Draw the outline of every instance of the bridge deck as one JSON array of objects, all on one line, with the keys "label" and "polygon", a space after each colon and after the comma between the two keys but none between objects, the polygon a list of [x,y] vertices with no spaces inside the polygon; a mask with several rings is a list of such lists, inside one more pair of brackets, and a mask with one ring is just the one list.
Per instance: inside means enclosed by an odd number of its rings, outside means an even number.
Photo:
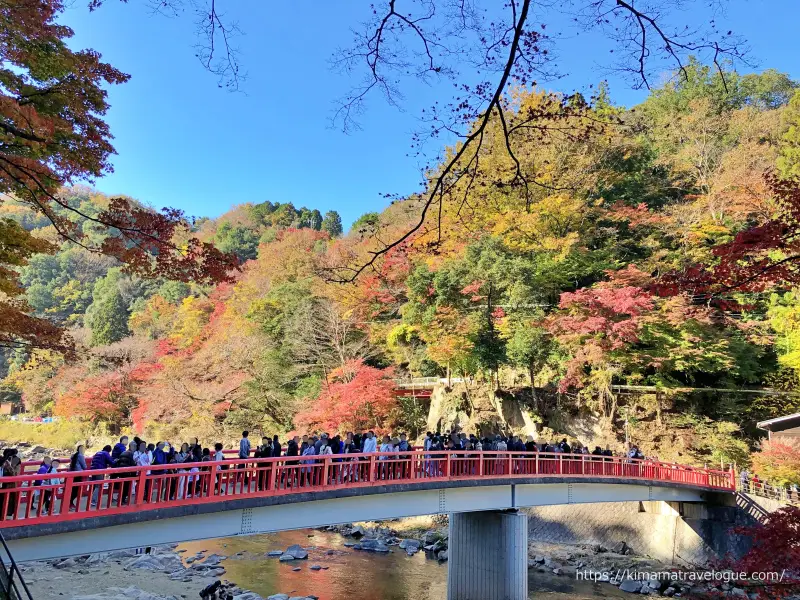
[{"label": "bridge deck", "polygon": [[311,457],[286,457],[263,459],[236,459],[214,462],[127,468],[3,478],[0,494],[0,529],[94,518],[101,516],[269,496],[301,497],[311,492],[379,486],[382,492],[400,491],[409,484],[473,480],[527,480],[559,476],[596,481],[621,482],[639,481],[646,485],[653,481],[715,491],[735,491],[734,472],[699,468],[663,462],[565,454],[457,451],[437,452],[412,451],[400,453],[381,453]]}]

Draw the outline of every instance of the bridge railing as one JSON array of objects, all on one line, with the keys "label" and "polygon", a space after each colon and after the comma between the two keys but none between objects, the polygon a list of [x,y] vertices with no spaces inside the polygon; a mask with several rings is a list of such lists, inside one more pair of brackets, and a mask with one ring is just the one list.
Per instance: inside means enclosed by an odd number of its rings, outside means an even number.
[{"label": "bridge railing", "polygon": [[68,520],[192,504],[211,503],[237,498],[296,494],[340,488],[370,486],[391,486],[423,481],[532,478],[563,476],[608,480],[649,480],[691,485],[711,490],[734,491],[736,478],[733,471],[722,471],[647,460],[540,452],[409,451],[360,454],[244,459],[138,467],[5,477],[0,480],[0,528]]},{"label": "bridge railing", "polygon": [[737,491],[779,501],[784,503],[800,505],[800,493],[782,487],[778,487],[765,482],[749,480],[745,482],[738,482],[737,487]]}]

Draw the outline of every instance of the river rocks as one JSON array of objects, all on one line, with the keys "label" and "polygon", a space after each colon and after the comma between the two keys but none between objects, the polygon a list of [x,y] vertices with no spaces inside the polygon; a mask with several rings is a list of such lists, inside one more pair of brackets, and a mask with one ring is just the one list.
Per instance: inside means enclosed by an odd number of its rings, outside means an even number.
[{"label": "river rocks", "polygon": [[273,557],[271,558],[283,556],[284,552],[280,550],[276,550],[278,551],[271,551],[267,553],[267,557]]},{"label": "river rocks", "polygon": [[297,572],[302,570],[301,567],[294,567],[292,570],[292,571]]},{"label": "river rocks", "polygon": [[293,555],[287,554],[282,554],[279,558],[280,563],[281,562],[285,562],[294,561],[295,557]]},{"label": "river rocks", "polygon": [[422,545],[425,546],[433,544],[438,541],[439,541],[441,537],[438,532],[431,530],[424,533],[421,539]]},{"label": "river rocks", "polygon": [[60,560],[52,565],[54,568],[61,569],[66,569],[77,565],[77,561],[73,558],[68,558],[63,560]]},{"label": "river rocks", "polygon": [[81,596],[72,596],[72,600],[177,600],[176,596],[163,596],[152,594],[132,586],[127,588],[112,587],[107,589],[105,592],[97,594]]},{"label": "river rocks", "polygon": [[652,590],[659,591],[662,587],[662,582],[656,579],[654,579],[647,582],[647,586]]},{"label": "river rocks", "polygon": [[628,546],[626,542],[620,541],[612,547],[611,551],[618,554],[625,555],[631,554],[633,553],[632,549]]},{"label": "river rocks", "polygon": [[[123,563],[123,567],[127,570],[138,569],[170,573],[183,568],[180,558],[173,552],[168,554],[143,554],[127,560]],[[200,565],[194,565],[194,567],[206,568]]]},{"label": "river rocks", "polygon": [[353,537],[360,538],[365,536],[366,535],[366,531],[363,526],[356,526],[350,531],[350,535]]},{"label": "river rocks", "polygon": [[418,540],[412,539],[403,539],[398,545],[400,549],[411,550],[418,551],[422,543]]},{"label": "river rocks", "polygon": [[444,562],[448,560],[448,552],[447,550],[443,550],[438,553],[437,557],[438,561],[443,562]]},{"label": "river rocks", "polygon": [[295,544],[296,545],[289,546],[283,555],[289,555],[296,559],[308,559],[308,552],[299,545]]},{"label": "river rocks", "polygon": [[543,564],[545,561],[545,557],[541,555],[535,555],[533,559],[533,561],[539,564]]},{"label": "river rocks", "polygon": [[204,560],[202,564],[208,566],[213,566],[218,565],[221,561],[228,557],[215,554],[211,554]]},{"label": "river rocks", "polygon": [[621,582],[619,589],[624,592],[633,593],[639,593],[642,588],[641,582],[631,579],[626,579]]},{"label": "river rocks", "polygon": [[310,570],[317,571],[321,570],[323,568],[319,565],[314,564],[314,565],[309,566]]},{"label": "river rocks", "polygon": [[370,552],[386,553],[391,552],[389,548],[383,541],[375,539],[363,539],[360,543],[353,546],[354,549],[359,550]]},{"label": "river rocks", "polygon": [[286,594],[273,594],[275,595],[268,596],[267,600],[289,600],[289,596]]}]

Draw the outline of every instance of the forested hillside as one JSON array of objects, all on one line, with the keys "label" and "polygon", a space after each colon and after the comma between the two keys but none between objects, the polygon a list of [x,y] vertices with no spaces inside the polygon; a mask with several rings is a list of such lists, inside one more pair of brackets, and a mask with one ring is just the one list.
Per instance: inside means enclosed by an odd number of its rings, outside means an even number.
[{"label": "forested hillside", "polygon": [[[742,77],[691,63],[685,77],[654,90],[639,107],[617,107],[604,85],[592,100],[521,89],[508,101],[504,119],[491,121],[479,160],[461,167],[471,174],[447,190],[452,200],[410,238],[384,254],[350,284],[341,275],[418,218],[419,198],[400,199],[381,213],[366,213],[345,236],[338,214],[284,204],[241,204],[219,219],[195,222],[194,234],[242,261],[231,283],[201,285],[132,276],[117,261],[57,238],[50,223],[11,201],[0,205],[1,214],[53,246],[51,253],[35,253],[19,271],[30,311],[66,329],[74,341],[74,357],[54,348],[8,350],[4,358],[6,394],[18,395],[29,412],[81,419],[102,428],[148,430],[151,438],[231,433],[244,427],[271,433],[300,429],[404,428],[416,433],[424,426],[425,407],[392,396],[393,377],[453,376],[526,402],[541,424],[561,432],[568,416],[590,415],[610,440],[639,435],[665,457],[683,431],[687,440],[681,448],[693,460],[747,460],[758,420],[800,409],[800,303],[784,235],[793,183],[800,179],[800,93],[795,82],[772,70]],[[107,207],[109,199],[86,188],[69,188],[62,197],[90,215]],[[777,395],[689,391],[685,388],[779,390]],[[646,386],[639,394],[623,393],[625,386]],[[724,262],[749,243],[741,260]],[[76,222],[91,237],[92,223]]]}]

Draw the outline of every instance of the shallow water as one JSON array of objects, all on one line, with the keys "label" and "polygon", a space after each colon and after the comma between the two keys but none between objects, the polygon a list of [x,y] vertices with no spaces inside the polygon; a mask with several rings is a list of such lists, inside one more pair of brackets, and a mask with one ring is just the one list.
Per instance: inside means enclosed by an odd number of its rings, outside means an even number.
[{"label": "shallow water", "polygon": [[[444,600],[446,596],[447,564],[428,559],[422,551],[411,557],[395,547],[392,553],[380,554],[355,551],[342,545],[348,540],[337,534],[310,530],[300,530],[272,534],[212,540],[181,544],[178,549],[186,549],[185,558],[201,550],[230,557],[222,562],[227,571],[225,578],[264,597],[278,593],[301,596],[314,595],[323,600],[344,600],[351,597],[379,600]],[[557,576],[531,572],[529,579],[529,598],[546,598],[550,600],[579,600],[599,598],[621,598],[626,594],[607,584],[576,581],[573,577]],[[309,553],[308,560],[280,563],[277,558],[266,558],[265,553],[275,550],[283,550],[293,544],[301,544]],[[328,570],[313,571],[308,568],[316,563]],[[239,552],[245,552],[242,556],[232,556]],[[333,555],[325,554],[332,549]],[[292,571],[299,566],[301,571]]]}]

